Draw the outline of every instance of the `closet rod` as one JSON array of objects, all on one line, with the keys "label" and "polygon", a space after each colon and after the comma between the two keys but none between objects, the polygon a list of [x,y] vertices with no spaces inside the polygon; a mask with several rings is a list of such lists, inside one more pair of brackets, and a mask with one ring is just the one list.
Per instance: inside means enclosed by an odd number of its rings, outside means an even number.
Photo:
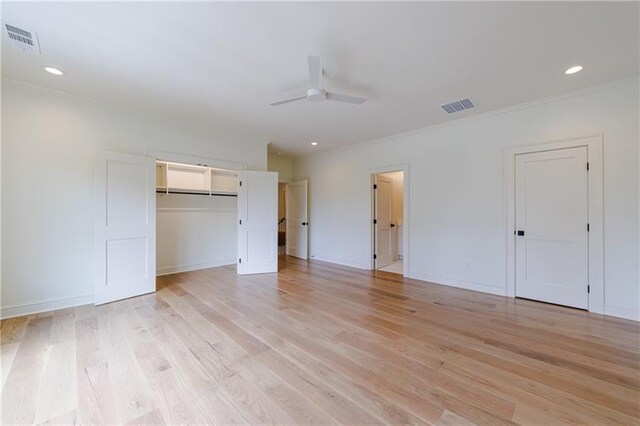
[{"label": "closet rod", "polygon": [[172,194],[193,195],[213,196],[232,197],[237,197],[237,194],[222,194],[210,193],[212,194],[202,192],[198,192],[178,191],[174,191],[156,190],[157,195],[158,194]]}]

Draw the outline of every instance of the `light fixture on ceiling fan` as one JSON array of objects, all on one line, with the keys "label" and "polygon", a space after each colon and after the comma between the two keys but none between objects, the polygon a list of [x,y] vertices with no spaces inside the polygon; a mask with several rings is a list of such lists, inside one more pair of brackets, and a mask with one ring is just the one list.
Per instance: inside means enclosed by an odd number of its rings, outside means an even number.
[{"label": "light fixture on ceiling fan", "polygon": [[352,96],[328,92],[322,88],[322,76],[323,72],[321,64],[320,57],[316,56],[308,56],[309,76],[310,87],[304,95],[299,96],[271,103],[270,106],[275,106],[306,99],[314,102],[327,100],[355,104],[361,104],[366,101],[366,99]]}]

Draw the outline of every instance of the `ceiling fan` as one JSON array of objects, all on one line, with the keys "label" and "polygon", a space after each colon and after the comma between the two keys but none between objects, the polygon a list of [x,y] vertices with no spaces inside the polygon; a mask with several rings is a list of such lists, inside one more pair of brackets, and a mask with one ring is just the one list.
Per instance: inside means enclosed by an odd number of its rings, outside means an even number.
[{"label": "ceiling fan", "polygon": [[320,57],[316,56],[308,56],[309,76],[310,87],[304,95],[299,96],[271,103],[270,105],[274,106],[305,99],[316,102],[326,100],[342,102],[354,104],[362,104],[367,99],[330,92],[325,91],[322,87],[321,83],[323,71],[321,64]]}]

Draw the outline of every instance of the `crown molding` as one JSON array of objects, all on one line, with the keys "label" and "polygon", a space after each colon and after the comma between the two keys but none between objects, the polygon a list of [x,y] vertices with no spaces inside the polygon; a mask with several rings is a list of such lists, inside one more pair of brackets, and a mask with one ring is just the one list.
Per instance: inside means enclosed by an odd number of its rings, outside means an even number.
[{"label": "crown molding", "polygon": [[453,127],[475,121],[516,111],[534,107],[545,104],[555,102],[609,89],[615,87],[633,83],[640,82],[640,74],[632,77],[617,80],[603,84],[589,87],[565,93],[535,100],[470,116],[439,123],[408,131],[366,141],[313,153],[307,153],[292,157],[297,160],[326,157],[339,153],[349,151],[368,146],[381,144],[401,138],[413,136],[449,127]]}]

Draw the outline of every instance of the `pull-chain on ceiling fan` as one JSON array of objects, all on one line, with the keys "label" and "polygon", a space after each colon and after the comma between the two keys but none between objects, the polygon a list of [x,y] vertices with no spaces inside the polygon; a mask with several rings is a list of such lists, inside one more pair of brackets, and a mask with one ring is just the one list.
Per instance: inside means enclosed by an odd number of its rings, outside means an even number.
[{"label": "pull-chain on ceiling fan", "polygon": [[275,106],[284,104],[305,99],[316,102],[326,100],[342,102],[354,104],[362,104],[367,99],[330,92],[325,91],[322,87],[322,74],[323,74],[320,57],[316,56],[308,56],[309,76],[310,87],[304,95],[299,96],[271,103],[270,106]]}]

